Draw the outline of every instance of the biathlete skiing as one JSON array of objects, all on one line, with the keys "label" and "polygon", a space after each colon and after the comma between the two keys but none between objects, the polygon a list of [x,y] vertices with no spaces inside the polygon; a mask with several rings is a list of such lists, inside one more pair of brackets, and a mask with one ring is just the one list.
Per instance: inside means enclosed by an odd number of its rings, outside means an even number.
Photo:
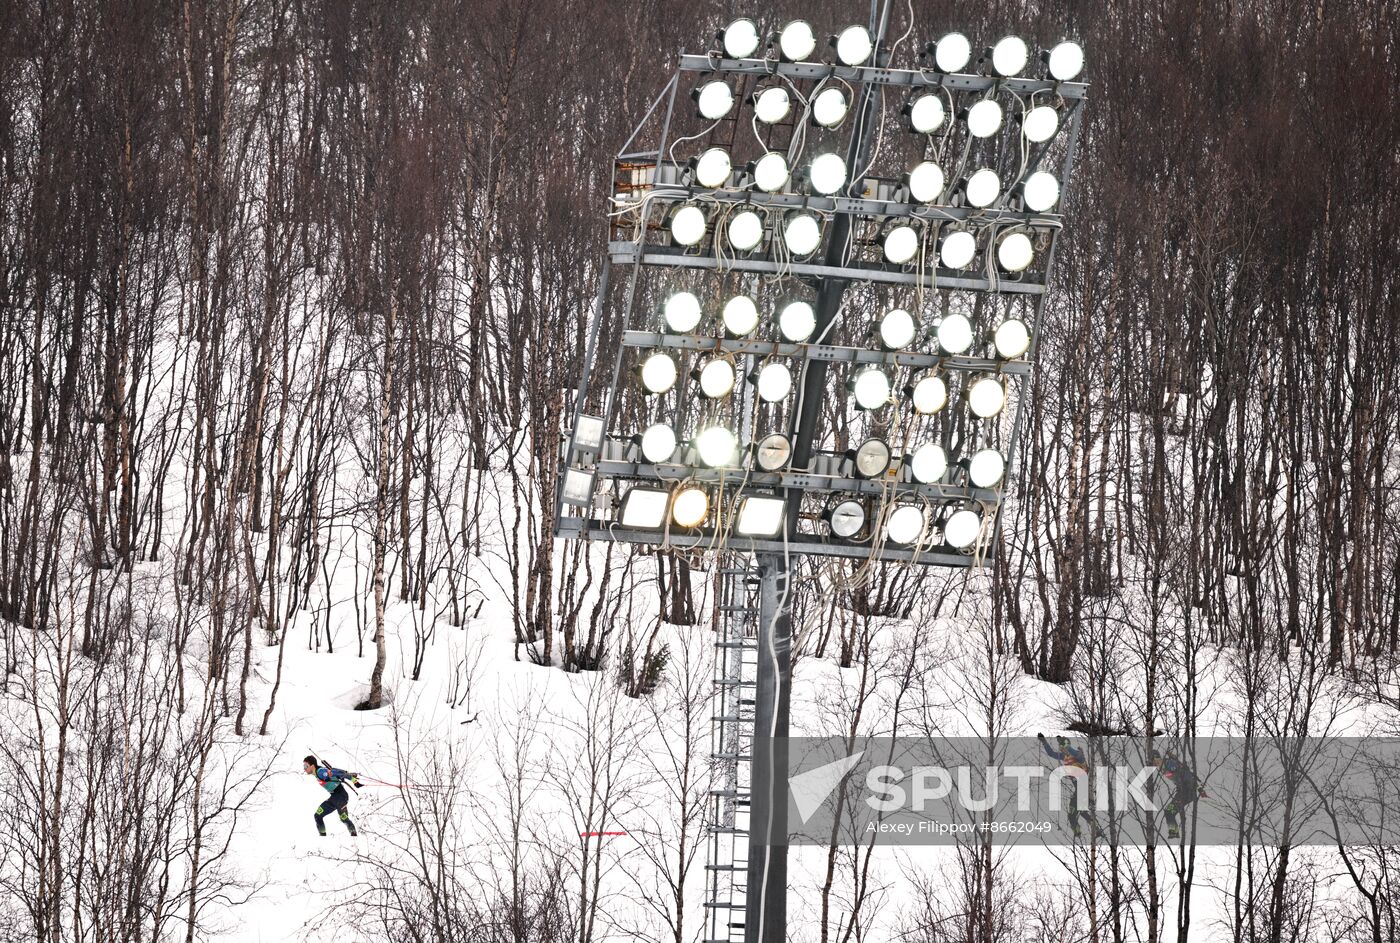
[{"label": "biathlete skiing", "polygon": [[1092,827],[1094,823],[1090,813],[1081,807],[1078,779],[1085,779],[1085,794],[1082,798],[1087,802],[1089,797],[1087,790],[1088,764],[1084,751],[1073,746],[1068,738],[1062,735],[1056,737],[1056,747],[1052,747],[1043,733],[1038,733],[1037,737],[1046,755],[1055,760],[1069,772],[1069,821],[1072,832],[1076,839],[1081,837],[1080,817]]},{"label": "biathlete skiing", "polygon": [[348,814],[349,795],[345,783],[359,787],[359,774],[343,770],[319,763],[314,755],[309,755],[304,758],[304,770],[307,774],[315,776],[320,786],[330,793],[330,797],[317,807],[313,815],[318,833],[323,837],[327,834],[323,818],[332,811],[336,812],[352,837],[357,835],[357,831]]}]

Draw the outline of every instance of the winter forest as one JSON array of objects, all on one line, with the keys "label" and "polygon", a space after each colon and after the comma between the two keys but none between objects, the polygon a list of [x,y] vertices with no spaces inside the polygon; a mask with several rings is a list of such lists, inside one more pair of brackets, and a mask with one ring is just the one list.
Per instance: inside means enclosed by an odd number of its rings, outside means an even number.
[{"label": "winter forest", "polygon": [[[462,943],[703,941],[718,559],[711,553],[554,539],[554,494],[607,245],[613,161],[685,52],[703,51],[729,16],[807,17],[821,33],[868,17],[863,0],[765,0],[760,11],[716,0],[3,0],[0,25],[0,942],[274,941],[311,938]],[[1091,89],[1005,524],[984,569],[913,567],[803,559],[793,584],[793,733],[981,737],[1076,732],[1250,737],[1400,735],[1400,476],[1395,467],[1400,365],[1400,6],[1386,0],[895,1],[890,30],[919,46],[947,31],[1081,41]],[[789,939],[816,943],[1387,942],[1400,939],[1400,854],[1393,847],[1077,843],[1030,854],[971,836],[947,848],[795,847],[790,858]],[[302,768],[306,754],[362,776],[349,807],[358,838],[330,814],[321,838],[311,813],[327,794]],[[600,345],[618,343],[605,306]]]}]

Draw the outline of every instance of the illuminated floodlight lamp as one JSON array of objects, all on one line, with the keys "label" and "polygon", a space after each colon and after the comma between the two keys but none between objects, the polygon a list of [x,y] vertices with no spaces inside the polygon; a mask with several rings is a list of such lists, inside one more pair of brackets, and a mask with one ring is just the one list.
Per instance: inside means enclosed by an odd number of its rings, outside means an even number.
[{"label": "illuminated floodlight lamp", "polygon": [[968,388],[968,401],[970,410],[978,417],[984,419],[993,417],[1000,413],[1005,404],[1006,394],[1003,385],[993,377],[985,376],[972,382]]},{"label": "illuminated floodlight lamp", "polygon": [[969,205],[979,208],[988,207],[996,201],[1000,193],[1000,180],[996,172],[988,168],[978,170],[969,177],[965,185],[965,194]]},{"label": "illuminated floodlight lamp", "polygon": [[943,98],[938,93],[926,93],[913,98],[908,107],[909,128],[915,133],[932,133],[943,125],[946,115]]},{"label": "illuminated floodlight lamp", "polygon": [[945,176],[938,164],[931,161],[925,161],[916,165],[908,174],[907,181],[910,198],[916,202],[928,204],[935,203],[940,199],[946,184]]},{"label": "illuminated floodlight lamp", "polygon": [[973,329],[968,317],[958,313],[950,313],[941,320],[936,331],[937,340],[941,349],[950,354],[957,355],[963,354],[971,347],[973,340]]},{"label": "illuminated floodlight lamp", "polygon": [[701,186],[712,189],[723,187],[728,183],[732,168],[730,156],[723,148],[714,147],[708,149],[697,158],[694,170],[695,178]]},{"label": "illuminated floodlight lamp", "polygon": [[1004,77],[1016,76],[1025,68],[1029,58],[1029,51],[1025,41],[1015,36],[1006,36],[999,40],[992,49],[992,66],[997,73]]},{"label": "illuminated floodlight lamp", "polygon": [[737,533],[744,536],[775,536],[781,531],[785,518],[786,501],[776,498],[749,496],[741,502],[735,527]]},{"label": "illuminated floodlight lamp", "polygon": [[968,111],[966,115],[966,121],[970,134],[977,138],[988,138],[995,134],[1001,128],[1003,117],[1002,109],[999,103],[993,99],[984,99],[974,104]]},{"label": "illuminated floodlight lamp", "polygon": [[890,400],[891,389],[889,377],[880,369],[871,367],[862,370],[851,380],[849,386],[858,408],[866,410],[876,410],[886,405]]},{"label": "illuminated floodlight lamp", "polygon": [[834,536],[844,539],[854,538],[864,528],[866,521],[866,512],[864,506],[856,500],[843,500],[832,507],[824,514],[831,532]]},{"label": "illuminated floodlight lamp", "polygon": [[783,235],[784,244],[793,256],[806,256],[816,251],[821,241],[821,227],[817,217],[809,213],[795,212],[788,215],[784,222]]},{"label": "illuminated floodlight lamp", "polygon": [[783,339],[793,343],[805,342],[814,332],[816,324],[815,312],[811,304],[805,301],[797,300],[788,303],[781,308],[777,317],[778,328]]},{"label": "illuminated floodlight lamp", "polygon": [[789,439],[782,433],[772,433],[759,440],[754,447],[754,462],[761,471],[774,472],[786,465],[791,456],[791,445]]},{"label": "illuminated floodlight lamp", "polygon": [[933,484],[941,481],[947,470],[947,461],[944,449],[936,444],[925,444],[916,449],[908,459],[911,475],[915,481],[924,484]]},{"label": "illuminated floodlight lamp", "polygon": [[810,166],[808,174],[812,189],[816,193],[829,196],[838,192],[847,182],[847,168],[843,158],[833,153],[826,153],[815,158]]},{"label": "illuminated floodlight lamp", "polygon": [[724,329],[728,335],[738,338],[748,335],[756,328],[759,322],[759,313],[756,303],[747,295],[736,295],[727,302],[722,310],[721,319]]},{"label": "illuminated floodlight lamp", "polygon": [[578,469],[570,468],[565,473],[561,494],[561,499],[565,504],[586,507],[591,505],[595,474]]},{"label": "illuminated floodlight lamp", "polygon": [[651,464],[658,464],[670,462],[676,450],[677,438],[672,428],[668,425],[658,423],[647,428],[640,436],[640,448],[643,457]]},{"label": "illuminated floodlight lamp", "polygon": [[994,336],[994,344],[997,354],[1000,358],[1009,360],[1018,358],[1025,354],[1030,345],[1031,336],[1027,325],[1019,319],[1013,318],[1005,321],[997,327]]},{"label": "illuminated floodlight lamp", "polygon": [[918,542],[926,532],[927,514],[923,507],[912,504],[901,504],[891,512],[886,522],[886,534],[889,540],[896,544],[907,546]]},{"label": "illuminated floodlight lamp", "polygon": [[913,343],[917,335],[918,325],[916,320],[910,312],[901,308],[894,308],[881,317],[878,331],[881,345],[887,350],[894,351],[905,349]]},{"label": "illuminated floodlight lamp", "polygon": [[944,73],[959,73],[966,68],[971,57],[971,45],[966,36],[958,32],[948,33],[931,45],[937,70]]},{"label": "illuminated floodlight lamp", "polygon": [[688,247],[696,245],[704,239],[707,227],[707,221],[704,211],[698,206],[687,204],[678,208],[671,217],[670,230],[674,242],[678,245]]},{"label": "illuminated floodlight lamp", "polygon": [[1031,239],[1023,232],[1012,232],[1002,237],[998,243],[997,254],[998,261],[1001,267],[1008,272],[1017,273],[1024,271],[1032,263],[1034,254]]},{"label": "illuminated floodlight lamp", "polygon": [[1026,208],[1034,212],[1047,212],[1057,204],[1060,196],[1060,186],[1054,175],[1046,171],[1037,171],[1028,177],[1022,187],[1022,194]]},{"label": "illuminated floodlight lamp", "polygon": [[702,395],[710,399],[720,399],[728,396],[734,389],[736,374],[733,363],[726,359],[716,359],[710,361],[697,371],[695,375],[698,381]]},{"label": "illuminated floodlight lamp", "polygon": [[981,532],[981,517],[974,511],[964,508],[951,514],[944,525],[944,542],[957,549],[964,550],[976,544]]},{"label": "illuminated floodlight lamp", "polygon": [[730,244],[736,250],[746,252],[752,250],[761,243],[764,231],[762,219],[753,210],[744,210],[731,217],[727,226],[727,233]]},{"label": "illuminated floodlight lamp", "polygon": [[844,66],[860,66],[870,58],[874,45],[869,31],[864,26],[852,25],[833,38],[837,58]]},{"label": "illuminated floodlight lamp", "polygon": [[756,93],[754,97],[754,113],[758,120],[767,124],[774,124],[784,119],[790,111],[790,96],[787,90],[779,86],[770,86]]},{"label": "illuminated floodlight lamp", "polygon": [[779,33],[778,45],[780,54],[785,61],[798,62],[809,60],[816,50],[817,40],[813,27],[807,21],[799,19],[788,22]]},{"label": "illuminated floodlight lamp", "polygon": [[674,386],[678,376],[678,368],[675,359],[669,354],[659,351],[648,354],[641,363],[639,369],[640,380],[646,392],[655,395],[667,392]]},{"label": "illuminated floodlight lamp", "polygon": [[666,325],[669,329],[678,333],[689,333],[697,327],[701,319],[702,311],[700,302],[696,295],[687,291],[679,291],[670,295],[663,304],[663,317]]},{"label": "illuminated floodlight lamp", "polygon": [[855,471],[861,477],[869,479],[881,476],[888,470],[891,462],[891,451],[889,446],[884,440],[872,437],[862,442],[856,449],[849,452],[848,457],[852,460]]},{"label": "illuminated floodlight lamp", "polygon": [[782,191],[789,183],[790,172],[786,158],[781,153],[769,152],[755,162],[753,169],[754,184],[763,192],[774,193]]},{"label": "illuminated floodlight lamp", "polygon": [[925,415],[931,415],[940,411],[946,406],[948,398],[947,385],[941,377],[934,375],[922,377],[907,393],[911,399],[916,412]]},{"label": "illuminated floodlight lamp", "polygon": [[695,445],[702,463],[710,468],[732,465],[737,442],[733,432],[723,426],[711,426],[699,432],[695,440]]},{"label": "illuminated floodlight lamp", "polygon": [[1057,109],[1049,105],[1039,105],[1027,111],[1021,121],[1022,133],[1031,143],[1043,143],[1053,137],[1058,129],[1059,123],[1059,115]]},{"label": "illuminated floodlight lamp", "polygon": [[1054,80],[1062,82],[1071,81],[1079,75],[1084,65],[1084,53],[1080,44],[1070,41],[1063,41],[1044,54],[1049,74]]},{"label": "illuminated floodlight lamp", "polygon": [[977,451],[968,462],[968,472],[969,480],[975,487],[992,488],[1001,482],[1005,472],[1006,462],[1001,452],[990,448]]},{"label": "illuminated floodlight lamp", "polygon": [[834,127],[843,121],[849,109],[849,103],[844,91],[838,88],[828,88],[819,93],[812,101],[811,107],[812,119],[820,126],[826,128]]},{"label": "illuminated floodlight lamp", "polygon": [[751,18],[739,18],[732,21],[725,27],[720,36],[724,53],[731,59],[739,59],[751,57],[758,48],[761,39],[757,25]]},{"label": "illuminated floodlight lamp", "polygon": [[899,225],[890,229],[884,238],[883,249],[885,259],[892,264],[901,265],[910,261],[917,254],[920,242],[919,235],[912,226],[904,225]]},{"label": "illuminated floodlight lamp", "polygon": [[710,505],[708,494],[703,488],[691,485],[681,487],[675,494],[671,508],[672,519],[679,526],[685,528],[693,528],[702,524],[708,515]]},{"label": "illuminated floodlight lamp", "polygon": [[792,376],[790,368],[784,363],[770,362],[757,371],[754,376],[754,380],[759,398],[766,402],[777,402],[786,398],[792,389]]},{"label": "illuminated floodlight lamp", "polygon": [[945,236],[942,241],[939,254],[940,262],[944,267],[952,269],[966,269],[972,262],[976,253],[976,239],[971,232],[964,230],[956,230]]},{"label": "illuminated floodlight lamp", "polygon": [[732,108],[734,101],[733,89],[725,82],[720,80],[712,80],[699,86],[692,92],[700,116],[707,120],[714,121],[724,117]]},{"label": "illuminated floodlight lamp", "polygon": [[623,499],[619,514],[619,522],[623,527],[645,529],[658,529],[663,526],[670,501],[670,494],[664,490],[639,486],[631,488]]},{"label": "illuminated floodlight lamp", "polygon": [[580,449],[592,452],[596,452],[601,449],[605,430],[605,423],[602,417],[583,414],[578,417],[575,427],[573,438],[574,445]]}]

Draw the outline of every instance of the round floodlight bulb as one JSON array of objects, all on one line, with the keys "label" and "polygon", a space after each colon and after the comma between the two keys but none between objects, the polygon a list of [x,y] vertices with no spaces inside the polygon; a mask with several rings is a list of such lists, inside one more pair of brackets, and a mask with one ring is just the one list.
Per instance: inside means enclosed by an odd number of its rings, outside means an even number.
[{"label": "round floodlight bulb", "polygon": [[889,468],[891,460],[891,452],[887,443],[877,438],[871,438],[864,441],[855,451],[853,462],[857,474],[865,478],[875,478],[884,474]]},{"label": "round floodlight bulb", "polygon": [[770,193],[775,193],[782,190],[787,186],[790,175],[787,160],[782,154],[775,152],[768,152],[755,163],[753,172],[755,184],[760,190]]},{"label": "round floodlight bulb", "polygon": [[822,127],[829,128],[836,126],[845,118],[849,108],[849,103],[844,92],[838,88],[828,88],[819,93],[812,101],[811,109],[813,120]]},{"label": "round floodlight bulb", "polygon": [[971,44],[965,35],[953,31],[936,42],[934,57],[937,70],[944,73],[956,73],[966,68],[971,57]]},{"label": "round floodlight bulb", "polygon": [[702,395],[712,399],[720,399],[729,395],[733,390],[735,383],[735,370],[733,365],[729,360],[717,359],[706,363],[699,372],[699,383]]},{"label": "round floodlight bulb", "polygon": [[698,110],[702,118],[712,121],[718,120],[728,114],[733,105],[734,97],[732,88],[725,81],[715,80],[706,83],[698,88],[695,96]]},{"label": "round floodlight bulb", "polygon": [[1005,390],[1001,383],[990,377],[982,377],[972,383],[968,391],[969,409],[979,418],[990,418],[998,414],[1004,406],[1006,397]]},{"label": "round floodlight bulb", "polygon": [[926,525],[926,513],[922,507],[911,504],[903,504],[893,509],[886,523],[886,534],[891,542],[907,546],[916,543],[924,533]]},{"label": "round floodlight bulb", "polygon": [[819,221],[815,216],[805,213],[797,213],[789,216],[784,225],[783,235],[784,243],[791,254],[797,256],[806,256],[817,250],[821,238],[821,230]]},{"label": "round floodlight bulb", "polygon": [[976,253],[976,240],[972,233],[964,230],[959,230],[949,234],[943,239],[939,254],[941,263],[944,267],[954,269],[965,269],[970,265]]},{"label": "round floodlight bulb", "polygon": [[833,153],[818,155],[813,161],[809,170],[809,177],[813,192],[823,195],[831,195],[837,193],[847,182],[847,168],[843,158]]},{"label": "round floodlight bulb", "polygon": [[945,107],[942,97],[936,93],[927,93],[915,98],[910,107],[909,115],[910,127],[916,133],[931,133],[942,126],[946,117]]},{"label": "round floodlight bulb", "polygon": [[653,394],[660,394],[669,391],[675,384],[678,374],[677,362],[667,353],[655,352],[643,359],[640,372],[642,385],[646,391]]},{"label": "round floodlight bulb", "polygon": [[779,331],[783,338],[789,342],[798,343],[806,341],[815,330],[816,322],[814,309],[810,303],[800,300],[789,303],[781,309],[778,318]]},{"label": "round floodlight bulb", "polygon": [[1048,55],[1048,71],[1051,77],[1060,82],[1070,81],[1077,77],[1083,69],[1084,63],[1084,53],[1082,47],[1077,43],[1070,41],[1064,41],[1052,48]]},{"label": "round floodlight bulb", "polygon": [[763,223],[760,217],[754,212],[750,210],[744,210],[731,217],[727,226],[727,234],[731,246],[738,251],[751,251],[761,243],[763,235]]},{"label": "round floodlight bulb", "polygon": [[868,60],[874,48],[870,33],[864,26],[854,25],[843,30],[836,39],[836,56],[841,63],[848,66],[858,66]]},{"label": "round floodlight bulb", "polygon": [[939,165],[929,160],[918,164],[909,173],[908,184],[910,196],[914,201],[927,204],[936,203],[941,197],[946,185],[945,175]]},{"label": "round floodlight bulb", "polygon": [[703,464],[710,467],[718,467],[728,465],[732,463],[737,442],[733,433],[726,428],[719,426],[712,426],[701,431],[696,437],[695,444],[700,459]]},{"label": "round floodlight bulb", "polygon": [[947,386],[943,379],[937,376],[926,376],[918,381],[912,390],[912,400],[915,411],[924,415],[930,415],[938,412],[946,406],[947,400]]},{"label": "round floodlight bulb", "polygon": [[958,549],[966,549],[976,543],[981,531],[981,519],[976,512],[968,509],[963,509],[953,513],[948,519],[944,526],[944,539],[951,546]]},{"label": "round floodlight bulb", "polygon": [[778,86],[771,86],[759,92],[755,97],[754,106],[755,115],[759,121],[769,124],[774,124],[784,119],[790,111],[790,95],[786,89]]},{"label": "round floodlight bulb", "polygon": [[677,443],[676,435],[670,426],[663,424],[656,424],[647,428],[643,433],[641,439],[641,451],[643,456],[649,463],[656,464],[669,462],[674,455]]},{"label": "round floodlight bulb", "polygon": [[776,362],[767,364],[759,371],[757,379],[757,391],[760,399],[767,402],[777,402],[786,398],[792,389],[792,372],[786,364]]},{"label": "round floodlight bulb", "polygon": [[889,403],[891,392],[890,382],[887,375],[877,368],[866,368],[858,373],[852,382],[852,392],[858,407],[867,410],[876,410]]},{"label": "round floodlight bulb", "polygon": [[780,433],[773,433],[760,440],[755,447],[755,461],[761,471],[772,472],[786,465],[791,455],[791,444],[787,437]]},{"label": "round floodlight bulb", "polygon": [[886,313],[881,319],[879,327],[879,335],[882,346],[889,350],[903,350],[913,343],[917,333],[917,322],[911,313],[905,309],[895,308]]},{"label": "round floodlight bulb", "polygon": [[1030,239],[1025,233],[1013,232],[1003,237],[999,242],[997,250],[998,261],[1002,268],[1011,273],[1019,273],[1029,267],[1034,257],[1033,247]]},{"label": "round floodlight bulb", "polygon": [[697,327],[701,319],[702,313],[701,305],[696,295],[687,291],[680,291],[674,293],[667,298],[663,306],[663,318],[669,329],[678,333],[689,333]]},{"label": "round floodlight bulb", "polygon": [[683,487],[676,492],[672,505],[672,518],[677,525],[687,528],[692,528],[701,524],[706,518],[709,508],[708,494],[703,489],[696,487]]},{"label": "round floodlight bulb", "polygon": [[1006,462],[1004,456],[997,450],[988,448],[980,450],[973,455],[968,465],[969,480],[975,487],[992,488],[1001,482],[1005,472]]},{"label": "round floodlight bulb", "polygon": [[840,538],[847,539],[855,537],[865,525],[866,519],[866,513],[863,505],[854,500],[846,500],[837,504],[829,513],[829,525],[833,535]]},{"label": "round floodlight bulb", "polygon": [[706,150],[697,160],[695,167],[695,179],[701,186],[712,189],[723,187],[728,183],[732,167],[730,156],[724,149],[716,147]]},{"label": "round floodlight bulb", "polygon": [[994,336],[994,345],[998,356],[1004,359],[1014,359],[1022,356],[1029,348],[1031,339],[1029,329],[1023,321],[1014,318],[1005,321],[997,327]]},{"label": "round floodlight bulb", "polygon": [[1037,171],[1028,177],[1023,186],[1023,196],[1026,208],[1034,212],[1048,212],[1059,202],[1060,186],[1054,175],[1047,171]]},{"label": "round floodlight bulb", "polygon": [[1053,106],[1041,105],[1033,108],[1026,112],[1022,120],[1022,132],[1031,143],[1043,143],[1055,135],[1059,125],[1059,113]]},{"label": "round floodlight bulb", "polygon": [[985,138],[993,136],[1001,127],[1003,115],[1002,109],[999,103],[992,99],[984,99],[974,104],[968,111],[966,120],[969,132],[975,138]]},{"label": "round floodlight bulb", "polygon": [[752,299],[744,295],[736,295],[727,302],[722,311],[721,318],[725,331],[733,337],[742,337],[748,335],[757,327],[759,320],[758,307]]},{"label": "round floodlight bulb", "polygon": [[988,207],[995,202],[1000,194],[1000,179],[994,170],[984,168],[973,173],[967,182],[965,189],[967,201],[971,206],[982,208]]},{"label": "round floodlight bulb", "polygon": [[748,58],[758,49],[761,39],[757,25],[753,20],[746,18],[738,18],[727,25],[723,33],[723,50],[728,57],[734,59]]},{"label": "round floodlight bulb", "polygon": [[993,48],[992,57],[992,66],[998,74],[1005,77],[1014,76],[1020,73],[1026,66],[1029,56],[1029,51],[1025,41],[1015,36],[1006,36],[997,42]]},{"label": "round floodlight bulb", "polygon": [[686,205],[679,208],[671,218],[670,229],[672,237],[675,243],[682,246],[695,246],[705,237],[707,222],[704,212],[698,207],[693,205]]},{"label": "round floodlight bulb", "polygon": [[966,316],[956,313],[952,313],[944,317],[937,328],[937,338],[939,346],[947,353],[957,355],[964,353],[969,349],[973,341],[973,332],[971,324]]},{"label": "round floodlight bulb", "polygon": [[783,58],[788,61],[797,62],[808,60],[814,53],[817,43],[816,35],[811,25],[807,21],[799,19],[787,23],[782,29],[779,35],[779,50]]},{"label": "round floodlight bulb", "polygon": [[888,232],[884,240],[883,250],[885,258],[888,262],[899,265],[909,262],[917,254],[919,247],[919,236],[912,226],[901,225],[893,228]]},{"label": "round floodlight bulb", "polygon": [[944,449],[938,444],[925,444],[914,451],[909,460],[911,475],[915,481],[924,484],[933,484],[941,481],[947,470],[947,461]]}]

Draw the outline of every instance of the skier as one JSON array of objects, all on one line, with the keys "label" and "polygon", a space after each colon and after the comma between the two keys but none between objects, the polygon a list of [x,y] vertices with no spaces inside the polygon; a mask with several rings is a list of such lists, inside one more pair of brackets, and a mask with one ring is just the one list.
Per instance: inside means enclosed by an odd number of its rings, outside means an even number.
[{"label": "skier", "polygon": [[1172,794],[1165,807],[1164,812],[1168,826],[1168,840],[1175,840],[1180,837],[1179,818],[1186,806],[1196,801],[1206,794],[1194,771],[1184,762],[1171,754],[1163,754],[1153,749],[1148,761],[1156,768],[1172,787]]},{"label": "skier", "polygon": [[1075,838],[1081,837],[1080,816],[1092,826],[1092,819],[1087,811],[1081,810],[1078,779],[1088,777],[1088,766],[1086,756],[1082,750],[1073,746],[1068,738],[1062,735],[1056,737],[1057,749],[1052,747],[1043,733],[1038,733],[1037,737],[1045,753],[1070,771],[1070,825]]},{"label": "skier", "polygon": [[347,808],[349,796],[344,784],[348,782],[358,788],[359,774],[319,764],[314,754],[304,757],[304,769],[307,774],[316,776],[319,784],[330,793],[330,798],[318,806],[313,815],[318,832],[323,838],[327,834],[323,819],[329,812],[336,811],[352,837],[357,836],[357,831],[348,814]]}]

